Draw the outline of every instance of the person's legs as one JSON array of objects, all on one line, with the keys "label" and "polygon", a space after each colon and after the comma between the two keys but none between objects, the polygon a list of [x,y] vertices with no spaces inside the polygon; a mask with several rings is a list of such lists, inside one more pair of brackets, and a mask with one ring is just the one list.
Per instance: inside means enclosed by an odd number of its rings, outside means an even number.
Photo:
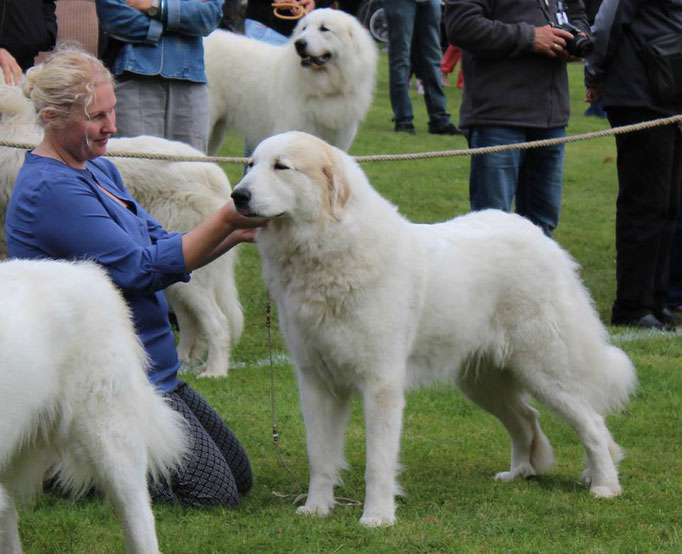
[{"label": "person's legs", "polygon": [[200,395],[184,382],[175,391],[190,409],[213,440],[227,462],[234,477],[239,493],[244,494],[251,489],[253,482],[252,470],[246,452],[235,435],[224,420],[217,413]]},{"label": "person's legs", "polygon": [[234,507],[238,504],[238,490],[230,466],[214,441],[190,408],[175,390],[164,395],[171,407],[182,415],[188,424],[189,453],[183,465],[170,475],[170,483],[162,481],[150,487],[150,493],[153,501],[174,503],[178,502],[188,506],[201,506],[222,505]]},{"label": "person's legs", "polygon": [[410,71],[410,56],[414,25],[414,20],[417,7],[415,0],[384,0],[383,5],[388,27],[389,87],[390,99],[396,125],[412,124],[413,114],[411,102],[409,97],[408,82]]},{"label": "person's legs", "polygon": [[[469,190],[471,207],[474,211],[492,208],[510,211],[516,190],[521,158],[521,152],[516,150],[475,155],[471,158]],[[475,148],[523,142],[526,135],[522,129],[480,126],[470,128],[468,138],[470,148]]]},{"label": "person's legs", "polygon": [[[516,212],[525,217],[540,227],[547,236],[551,236],[558,223],[562,197],[564,154],[564,144],[560,144],[541,148],[527,149],[524,153],[520,171],[516,196]],[[559,127],[550,129],[527,129],[526,140],[533,141],[565,137],[565,127]]]},{"label": "person's legs", "polygon": [[164,137],[170,140],[176,140],[186,143],[203,152],[207,153],[209,126],[209,106],[208,85],[182,80],[168,80],[168,100],[166,108],[166,127]]},{"label": "person's legs", "polygon": [[167,90],[163,81],[157,77],[137,76],[126,72],[123,76],[117,78],[116,93],[117,102],[116,109],[116,117],[117,137],[135,137],[141,135],[150,135],[160,137],[165,136],[165,118],[167,98]]},{"label": "person's legs", "polygon": [[433,130],[445,127],[451,123],[446,100],[440,81],[440,66],[442,53],[440,46],[440,27],[441,9],[439,0],[426,0],[418,3],[415,18],[413,40],[415,44],[415,73],[422,79],[424,88],[424,98],[429,118],[429,129]]},{"label": "person's legs", "polygon": [[[679,132],[675,126],[664,126],[616,136],[619,190],[616,215],[617,291],[612,313],[612,322],[617,323],[627,323],[662,309],[668,277],[671,246],[675,228],[680,195],[680,170],[674,156],[680,157]],[[608,110],[609,120],[612,127],[635,123],[657,117],[656,113],[646,110],[623,108]]]}]

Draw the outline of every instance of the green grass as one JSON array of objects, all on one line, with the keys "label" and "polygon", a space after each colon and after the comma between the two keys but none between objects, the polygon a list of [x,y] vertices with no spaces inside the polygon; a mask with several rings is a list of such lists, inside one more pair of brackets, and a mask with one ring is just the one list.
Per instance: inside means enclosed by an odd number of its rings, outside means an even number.
[{"label": "green grass", "polygon": [[[295,495],[306,490],[307,471],[304,432],[293,370],[277,328],[273,325],[277,417],[282,455],[299,480],[297,485],[279,463],[272,444],[267,337],[264,321],[266,291],[260,276],[260,262],[254,245],[241,248],[238,282],[246,317],[245,334],[233,353],[233,366],[226,380],[188,380],[229,422],[248,450],[255,474],[255,486],[236,510],[155,506],[157,533],[164,553],[298,552],[302,553],[361,552],[508,552],[645,553],[682,551],[680,524],[682,517],[682,434],[679,427],[682,408],[682,343],[679,336],[630,335],[614,330],[614,338],[629,353],[638,369],[641,386],[625,413],[608,418],[615,437],[629,455],[621,464],[622,497],[609,501],[594,499],[578,482],[582,466],[583,450],[572,430],[546,412],[542,424],[555,449],[557,464],[545,477],[502,485],[491,478],[509,463],[509,443],[499,422],[465,401],[459,392],[441,386],[408,394],[401,458],[405,468],[399,479],[408,494],[398,502],[398,525],[388,529],[365,529],[358,525],[361,506],[338,506],[327,519],[296,517],[292,498],[274,497],[273,491]],[[563,213],[555,238],[579,261],[602,318],[607,321],[615,286],[614,217],[617,186],[613,138],[567,145]],[[34,505],[20,511],[20,531],[26,553],[103,553],[124,551],[119,522],[111,507],[96,497],[72,502],[42,494]],[[373,184],[413,221],[434,222],[468,211],[468,157],[363,165]],[[393,133],[388,95],[386,57],[382,55],[378,86],[373,106],[352,147],[352,154],[394,153],[465,148],[463,137],[429,136],[422,98],[413,95],[417,136]],[[350,466],[337,495],[363,500],[364,436],[360,406],[356,403],[347,433],[347,456]],[[571,72],[573,112],[569,135],[607,127],[604,120],[583,117],[581,67],[574,63]],[[221,154],[241,156],[242,140],[231,135]],[[460,100],[457,88],[447,87],[450,109],[456,115]],[[233,184],[240,179],[241,165],[225,166]]]}]

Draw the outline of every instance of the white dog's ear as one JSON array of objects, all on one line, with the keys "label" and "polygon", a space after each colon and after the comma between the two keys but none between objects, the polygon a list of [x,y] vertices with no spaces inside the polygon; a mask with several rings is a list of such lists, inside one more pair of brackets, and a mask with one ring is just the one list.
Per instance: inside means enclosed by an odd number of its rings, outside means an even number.
[{"label": "white dog's ear", "polygon": [[331,215],[338,220],[340,219],[344,208],[350,196],[350,187],[348,181],[348,177],[341,154],[333,148],[329,148],[326,162],[322,169],[327,182],[327,186],[329,203],[328,207]]}]

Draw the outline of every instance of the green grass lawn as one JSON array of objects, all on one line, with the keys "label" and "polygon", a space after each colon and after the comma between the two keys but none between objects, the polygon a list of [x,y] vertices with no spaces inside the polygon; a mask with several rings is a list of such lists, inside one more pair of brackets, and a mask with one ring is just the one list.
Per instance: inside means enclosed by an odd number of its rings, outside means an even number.
[{"label": "green grass lawn", "polygon": [[[220,380],[187,379],[225,417],[245,445],[255,472],[255,485],[236,510],[154,507],[161,550],[166,553],[337,552],[562,552],[629,553],[682,552],[682,431],[682,340],[680,334],[634,334],[612,329],[613,339],[629,353],[637,368],[641,386],[625,412],[609,418],[610,429],[629,455],[621,464],[622,498],[595,500],[579,482],[584,451],[570,428],[543,410],[542,424],[554,447],[557,463],[548,474],[537,479],[506,484],[495,482],[492,476],[510,463],[507,434],[496,420],[468,402],[457,391],[441,386],[408,394],[401,454],[404,470],[399,479],[407,494],[398,501],[398,521],[394,528],[366,529],[358,524],[362,506],[339,505],[327,519],[296,516],[293,498],[308,487],[304,432],[294,372],[275,322],[273,336],[276,405],[282,455],[298,479],[296,483],[277,460],[271,437],[270,377],[264,311],[267,294],[260,275],[260,260],[253,244],[241,247],[238,282],[246,317],[245,334],[234,350],[229,377]],[[615,287],[614,217],[617,190],[614,141],[611,137],[566,146],[564,210],[555,237],[580,263],[584,280],[594,297],[600,316],[607,322]],[[26,553],[104,553],[124,551],[120,523],[111,506],[94,497],[73,502],[42,494],[33,507],[20,509],[20,531]],[[431,160],[369,163],[363,166],[374,186],[414,222],[434,222],[468,211],[468,157]],[[413,95],[417,136],[393,133],[388,95],[386,55],[382,55],[374,103],[350,150],[354,155],[442,150],[467,147],[463,138],[428,135],[423,98]],[[364,494],[364,435],[360,405],[356,403],[346,439],[349,468],[336,495],[362,501]],[[567,133],[574,134],[608,127],[605,120],[584,117],[581,66],[571,65],[573,116]],[[242,139],[230,136],[221,154],[241,156]],[[445,89],[456,121],[460,92],[453,85]],[[233,184],[240,179],[241,165],[224,166]]]}]

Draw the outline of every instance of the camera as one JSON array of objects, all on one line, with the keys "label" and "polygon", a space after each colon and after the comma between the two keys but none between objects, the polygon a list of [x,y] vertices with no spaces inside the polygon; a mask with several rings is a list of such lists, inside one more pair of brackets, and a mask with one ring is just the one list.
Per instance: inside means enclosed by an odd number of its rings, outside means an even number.
[{"label": "camera", "polygon": [[569,22],[566,22],[556,27],[572,34],[574,38],[566,40],[566,50],[570,55],[583,58],[590,54],[593,50],[594,46],[590,38],[580,35],[581,31]]}]

